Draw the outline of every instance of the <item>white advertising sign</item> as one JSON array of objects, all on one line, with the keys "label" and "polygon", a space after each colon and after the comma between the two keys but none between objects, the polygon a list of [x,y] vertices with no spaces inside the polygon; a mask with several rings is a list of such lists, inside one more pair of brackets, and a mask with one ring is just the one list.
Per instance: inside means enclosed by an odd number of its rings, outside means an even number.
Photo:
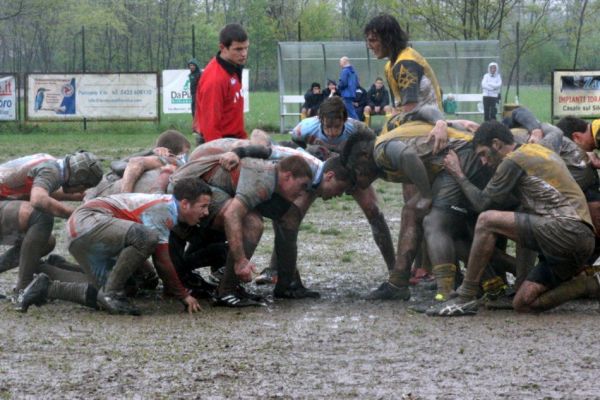
[{"label": "white advertising sign", "polygon": [[0,79],[0,121],[14,121],[17,119],[16,106],[17,108],[16,87],[16,80],[14,76],[2,76]]},{"label": "white advertising sign", "polygon": [[[162,110],[164,114],[187,113],[191,113],[191,91],[189,79],[189,70],[184,69],[180,70],[162,70]],[[242,94],[244,98],[244,112],[249,112],[249,69],[244,69],[242,73]]]},{"label": "white advertising sign", "polygon": [[186,113],[191,114],[191,91],[189,77],[190,70],[162,70],[162,95],[162,110],[164,114]]},{"label": "white advertising sign", "polygon": [[600,116],[600,70],[555,70],[553,73],[553,96],[552,100],[553,106],[553,116],[558,118],[570,115],[576,116],[580,118],[592,118]]},{"label": "white advertising sign", "polygon": [[158,118],[157,104],[158,100],[158,92],[156,74],[148,73],[138,74],[33,74],[28,76],[27,96],[27,117],[32,120],[39,119],[80,119],[84,118],[95,119],[147,119],[152,120]]}]

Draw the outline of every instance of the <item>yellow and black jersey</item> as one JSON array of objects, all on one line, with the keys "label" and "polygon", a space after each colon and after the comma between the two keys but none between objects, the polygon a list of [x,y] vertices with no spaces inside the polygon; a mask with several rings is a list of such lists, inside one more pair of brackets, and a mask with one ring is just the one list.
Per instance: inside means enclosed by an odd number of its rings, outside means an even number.
[{"label": "yellow and black jersey", "polygon": [[521,204],[525,211],[544,216],[563,217],[582,220],[592,226],[591,218],[585,197],[581,189],[569,172],[563,160],[553,151],[539,144],[525,144],[508,154],[497,170],[497,176],[501,174],[504,169],[502,164],[515,163],[524,173],[518,185],[518,191]]},{"label": "yellow and black jersey", "polygon": [[412,48],[408,47],[402,50],[395,61],[389,60],[385,67],[385,72],[389,87],[393,94],[396,107],[400,107],[409,103],[417,103],[418,107],[425,105],[437,105],[438,108],[442,109],[442,99],[440,87],[435,74],[425,58]]}]

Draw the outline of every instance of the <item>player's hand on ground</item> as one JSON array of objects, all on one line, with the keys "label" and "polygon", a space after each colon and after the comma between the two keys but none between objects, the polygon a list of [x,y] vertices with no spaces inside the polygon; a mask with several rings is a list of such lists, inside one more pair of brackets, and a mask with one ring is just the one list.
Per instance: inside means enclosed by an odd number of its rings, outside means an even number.
[{"label": "player's hand on ground", "polygon": [[239,164],[240,160],[240,159],[236,153],[232,152],[225,152],[219,159],[219,163],[225,170],[230,171],[234,169]]},{"label": "player's hand on ground", "polygon": [[181,301],[185,304],[186,311],[190,314],[200,311],[201,307],[197,300],[193,297],[193,296],[189,295]]},{"label": "player's hand on ground", "polygon": [[246,282],[250,282],[252,279],[252,274],[255,273],[257,269],[255,264],[247,259],[245,258],[235,263],[234,268],[236,274],[241,281]]},{"label": "player's hand on ground", "polygon": [[444,167],[451,175],[455,177],[460,178],[464,176],[462,170],[459,159],[457,155],[453,150],[450,150],[444,159]]}]

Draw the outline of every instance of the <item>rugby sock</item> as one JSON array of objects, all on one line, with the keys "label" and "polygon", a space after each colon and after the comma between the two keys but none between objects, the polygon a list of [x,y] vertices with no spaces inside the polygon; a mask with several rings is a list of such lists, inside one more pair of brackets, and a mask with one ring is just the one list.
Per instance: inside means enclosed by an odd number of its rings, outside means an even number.
[{"label": "rugby sock", "polygon": [[368,126],[370,126],[371,120],[371,115],[367,113],[364,113],[364,123]]},{"label": "rugby sock", "polygon": [[24,289],[33,279],[33,274],[36,273],[41,259],[45,255],[50,252],[49,243],[53,226],[53,216],[49,214],[33,209],[28,222],[28,228],[23,240],[22,247],[25,251],[20,252],[18,279],[16,288],[19,290]]},{"label": "rugby sock", "polygon": [[275,232],[274,254],[276,254],[277,266],[277,276],[278,274],[277,286],[285,288],[289,287],[293,280],[295,280],[297,273],[296,263],[297,259],[297,241],[298,231],[295,229],[287,229],[282,227],[280,223],[274,223],[273,225]]},{"label": "rugby sock", "polygon": [[410,271],[401,271],[394,269],[390,271],[389,279],[389,283],[397,287],[404,287],[409,286]]},{"label": "rugby sock", "polygon": [[96,301],[98,290],[92,285],[85,283],[68,282],[52,281],[48,289],[48,298],[67,301],[93,308],[97,308]]},{"label": "rugby sock", "polygon": [[437,287],[437,293],[435,299],[439,301],[443,301],[447,300],[450,294],[454,289],[456,269],[457,269],[456,265],[452,264],[440,264],[433,266],[432,272],[436,279]]},{"label": "rugby sock", "polygon": [[105,292],[116,292],[124,290],[127,281],[133,274],[137,268],[141,266],[148,257],[147,253],[143,253],[134,246],[129,246],[122,250],[118,257],[115,265],[109,274],[104,289]]},{"label": "rugby sock", "polygon": [[468,300],[476,299],[479,288],[479,282],[471,281],[464,280],[460,287],[457,290],[457,292],[461,298]]},{"label": "rugby sock", "polygon": [[537,311],[542,311],[550,309],[571,300],[586,296],[600,297],[600,284],[596,276],[578,276],[568,281],[563,283],[555,288],[543,293],[531,304],[531,308]]}]

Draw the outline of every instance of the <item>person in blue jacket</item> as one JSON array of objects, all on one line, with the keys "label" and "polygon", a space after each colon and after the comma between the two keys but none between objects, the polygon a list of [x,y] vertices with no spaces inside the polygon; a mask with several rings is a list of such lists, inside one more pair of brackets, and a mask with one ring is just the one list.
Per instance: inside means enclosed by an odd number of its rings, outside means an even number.
[{"label": "person in blue jacket", "polygon": [[355,97],[356,91],[359,85],[359,80],[358,76],[350,62],[348,57],[345,56],[340,59],[341,72],[338,84],[338,89],[342,97],[348,113],[348,116],[353,119],[359,119],[353,104]]}]

